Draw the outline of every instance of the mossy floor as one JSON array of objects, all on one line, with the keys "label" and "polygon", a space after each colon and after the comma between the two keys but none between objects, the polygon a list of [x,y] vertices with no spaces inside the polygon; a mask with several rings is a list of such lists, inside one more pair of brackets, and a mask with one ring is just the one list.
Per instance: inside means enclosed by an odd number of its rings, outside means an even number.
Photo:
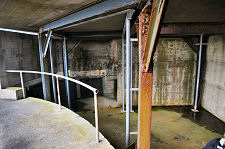
[{"label": "mossy floor", "polygon": [[[225,130],[225,124],[219,120],[203,109],[199,113],[193,114],[190,107],[153,107],[152,113],[151,148],[154,149],[201,149],[207,142],[216,137],[221,137]],[[99,125],[101,133],[103,134],[116,149],[125,149],[125,113],[121,113],[120,107],[115,109],[99,110]],[[89,111],[81,110],[78,114],[83,117],[87,120],[94,124],[94,111]],[[130,125],[132,131],[137,131],[137,113],[135,112],[131,114]],[[136,141],[137,135],[131,135],[131,143]]]}]

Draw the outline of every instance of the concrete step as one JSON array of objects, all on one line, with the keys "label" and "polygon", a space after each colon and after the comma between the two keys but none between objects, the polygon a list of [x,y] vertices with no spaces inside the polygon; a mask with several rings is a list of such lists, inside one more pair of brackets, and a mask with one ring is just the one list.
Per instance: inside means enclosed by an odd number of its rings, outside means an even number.
[{"label": "concrete step", "polygon": [[[23,98],[22,89],[23,88],[17,87],[9,87],[5,89],[1,89],[0,92],[0,99],[9,100],[7,99],[12,100],[16,100],[21,99]],[[26,96],[26,92],[25,90],[25,94]]]}]

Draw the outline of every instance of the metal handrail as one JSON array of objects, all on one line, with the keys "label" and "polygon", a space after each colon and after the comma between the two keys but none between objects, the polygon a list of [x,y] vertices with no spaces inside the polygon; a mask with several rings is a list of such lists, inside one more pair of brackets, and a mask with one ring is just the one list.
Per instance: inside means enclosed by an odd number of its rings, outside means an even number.
[{"label": "metal handrail", "polygon": [[97,100],[97,95],[98,91],[97,89],[92,87],[89,85],[82,82],[78,80],[73,79],[71,78],[56,74],[45,72],[33,71],[17,70],[6,70],[6,72],[11,73],[20,73],[21,83],[23,95],[23,98],[25,98],[25,92],[24,90],[23,75],[21,74],[26,73],[30,73],[34,74],[47,75],[56,77],[58,96],[58,98],[59,108],[62,109],[61,107],[61,103],[59,87],[59,81],[58,77],[59,78],[65,79],[78,84],[84,87],[89,89],[90,90],[94,93],[94,102],[95,116],[95,120],[96,134],[96,138],[97,144],[99,141],[99,134],[98,117]]}]

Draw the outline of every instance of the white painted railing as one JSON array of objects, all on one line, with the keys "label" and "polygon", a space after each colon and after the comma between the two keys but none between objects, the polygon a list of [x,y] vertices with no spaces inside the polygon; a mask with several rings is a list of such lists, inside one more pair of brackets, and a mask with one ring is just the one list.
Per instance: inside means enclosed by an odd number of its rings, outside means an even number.
[{"label": "white painted railing", "polygon": [[38,74],[43,75],[47,75],[56,77],[57,87],[58,96],[58,100],[59,108],[62,109],[61,106],[60,92],[59,87],[59,78],[65,79],[78,84],[86,88],[87,88],[93,92],[94,96],[94,103],[95,115],[95,119],[96,135],[96,141],[99,142],[99,131],[98,120],[98,116],[97,99],[97,95],[98,91],[97,89],[92,87],[89,85],[77,80],[71,78],[56,74],[54,74],[46,72],[31,71],[17,70],[6,70],[6,72],[11,73],[20,73],[21,83],[22,90],[23,94],[23,98],[25,98],[24,84],[23,81],[23,73]]}]

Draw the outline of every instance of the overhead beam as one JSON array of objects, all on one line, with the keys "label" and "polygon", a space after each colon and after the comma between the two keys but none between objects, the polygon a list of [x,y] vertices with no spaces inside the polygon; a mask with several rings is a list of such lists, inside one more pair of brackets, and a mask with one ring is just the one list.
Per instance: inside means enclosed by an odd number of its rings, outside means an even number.
[{"label": "overhead beam", "polygon": [[71,38],[100,38],[104,37],[115,38],[121,38],[121,31],[112,31],[108,32],[102,31],[104,32],[71,32],[66,34],[65,33],[66,37]]},{"label": "overhead beam", "polygon": [[223,23],[169,23],[167,24],[162,24],[161,26],[161,30],[160,34],[163,35],[172,35],[170,34],[177,35],[197,35],[206,34],[210,35],[219,34],[224,34],[225,32],[225,24]]},{"label": "overhead beam", "polygon": [[44,31],[51,30],[65,26],[70,25],[74,23],[79,22],[93,18],[101,15],[105,13],[115,12],[115,11],[120,9],[121,8],[129,8],[133,5],[135,5],[139,4],[139,0],[106,0],[97,4],[82,10],[74,13],[52,22],[43,26],[40,30],[40,31]]}]

